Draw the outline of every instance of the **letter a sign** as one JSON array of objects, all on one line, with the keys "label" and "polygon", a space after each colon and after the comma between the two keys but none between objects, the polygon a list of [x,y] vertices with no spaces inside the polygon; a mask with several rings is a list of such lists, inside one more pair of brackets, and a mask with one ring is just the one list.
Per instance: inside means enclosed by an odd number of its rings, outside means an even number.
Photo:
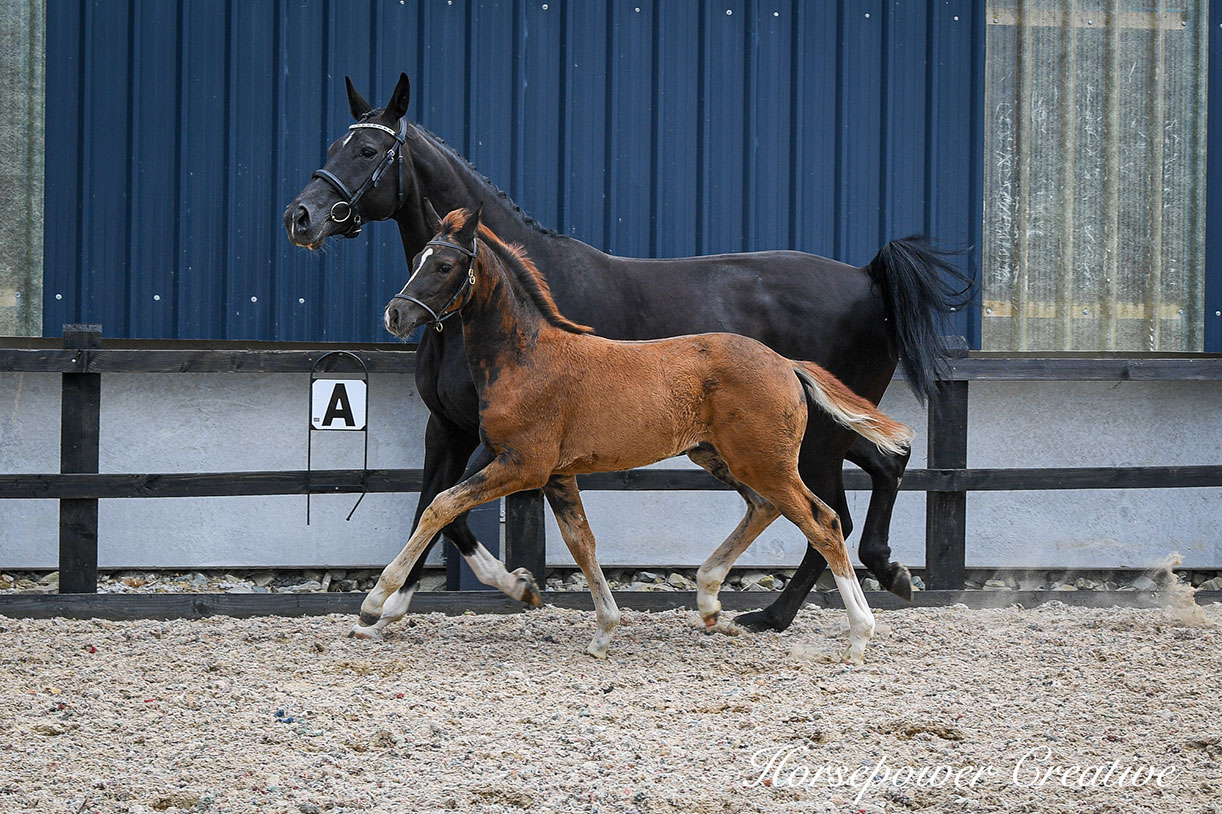
[{"label": "letter a sign", "polygon": [[364,430],[366,425],[366,406],[367,382],[359,379],[316,379],[311,382],[311,427],[315,430]]}]

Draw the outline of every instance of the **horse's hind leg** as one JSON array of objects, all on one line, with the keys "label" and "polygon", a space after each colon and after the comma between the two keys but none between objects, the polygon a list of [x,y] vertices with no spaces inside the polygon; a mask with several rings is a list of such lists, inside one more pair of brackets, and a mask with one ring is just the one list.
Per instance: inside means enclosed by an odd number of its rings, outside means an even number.
[{"label": "horse's hind leg", "polygon": [[597,632],[586,649],[587,653],[601,659],[606,659],[607,648],[620,619],[620,613],[595,555],[595,541],[587,520],[574,476],[553,476],[543,490],[552,509],[565,542],[588,582],[596,610]]},{"label": "horse's hind leg", "polygon": [[703,444],[687,453],[689,458],[715,477],[733,487],[743,497],[747,507],[746,513],[736,528],[701,566],[697,573],[697,606],[707,628],[715,627],[721,609],[718,594],[726,576],[734,563],[750,545],[780,514],[776,507],[733,476],[723,460],[710,445]]},{"label": "horse's hind leg", "polygon": [[891,550],[888,543],[890,522],[900,483],[910,456],[910,450],[898,455],[882,452],[873,444],[859,436],[846,454],[846,458],[867,472],[871,478],[872,489],[859,547],[859,556],[862,562],[879,580],[883,588],[908,601],[912,601],[912,576],[904,564],[891,560]]}]

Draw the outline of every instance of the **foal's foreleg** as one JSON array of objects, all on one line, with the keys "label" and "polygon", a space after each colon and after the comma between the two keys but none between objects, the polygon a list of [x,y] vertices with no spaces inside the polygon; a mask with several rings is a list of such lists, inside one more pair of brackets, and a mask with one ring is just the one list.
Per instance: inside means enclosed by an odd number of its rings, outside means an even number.
[{"label": "foal's foreleg", "polygon": [[697,607],[708,629],[715,627],[721,609],[718,594],[726,576],[734,563],[750,545],[780,514],[776,507],[733,476],[720,456],[709,446],[703,445],[687,453],[688,457],[715,477],[736,489],[746,502],[747,512],[737,527],[702,565],[697,572]]},{"label": "foal's foreleg", "polygon": [[[541,607],[542,599],[532,574],[525,568],[518,568],[510,573],[501,561],[482,545],[467,526],[465,513],[446,527],[445,532],[453,541],[477,578],[483,583],[500,590],[509,596],[536,607]],[[495,455],[482,446],[461,479],[466,480],[482,470],[495,459]],[[419,559],[413,571],[419,567]]]},{"label": "foal's foreleg", "polygon": [[384,569],[377,583],[362,604],[359,622],[352,633],[359,637],[371,637],[380,634],[380,621],[386,613],[387,600],[405,581],[410,569],[436,534],[456,517],[475,506],[524,489],[538,488],[539,482],[517,467],[499,457],[482,470],[461,483],[439,494],[422,513],[418,524],[404,548]]},{"label": "foal's foreleg", "polygon": [[620,613],[595,555],[595,541],[587,520],[574,476],[554,476],[549,480],[544,493],[552,509],[565,542],[588,582],[595,606],[598,630],[585,651],[601,660],[606,658],[607,648],[620,619]]},{"label": "foal's foreleg", "polygon": [[[467,464],[468,459],[479,443],[477,435],[469,433],[436,414],[431,414],[426,427],[423,482],[412,529],[417,528],[424,510],[441,491],[467,479],[493,460],[493,455],[481,446],[477,457]],[[463,512],[441,531],[456,547],[482,582],[497,588],[514,598],[537,607],[541,605],[541,596],[532,577],[526,569],[517,569],[511,573],[480,542],[470,530]],[[427,553],[436,542],[436,534],[410,569],[402,587],[385,602],[379,626],[405,616],[413,594],[418,588]]]}]

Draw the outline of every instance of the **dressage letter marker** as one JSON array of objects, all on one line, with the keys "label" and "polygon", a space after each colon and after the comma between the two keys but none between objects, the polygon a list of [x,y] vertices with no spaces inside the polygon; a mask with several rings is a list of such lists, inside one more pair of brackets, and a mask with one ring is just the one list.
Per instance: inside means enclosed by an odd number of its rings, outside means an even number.
[{"label": "dressage letter marker", "polygon": [[[367,401],[369,377],[365,362],[358,356],[348,351],[330,351],[315,360],[310,372],[309,393],[310,423],[307,435],[306,522],[310,524],[310,506],[312,459],[312,441],[314,432],[332,430],[360,432],[364,441],[364,452],[362,470],[362,493],[346,519],[350,519],[367,492],[368,463]],[[339,374],[361,378],[327,378],[337,375],[337,366],[350,368]]]},{"label": "dressage letter marker", "polygon": [[367,382],[357,379],[317,379],[311,382],[311,427],[316,430],[364,430],[366,425],[366,400]]}]

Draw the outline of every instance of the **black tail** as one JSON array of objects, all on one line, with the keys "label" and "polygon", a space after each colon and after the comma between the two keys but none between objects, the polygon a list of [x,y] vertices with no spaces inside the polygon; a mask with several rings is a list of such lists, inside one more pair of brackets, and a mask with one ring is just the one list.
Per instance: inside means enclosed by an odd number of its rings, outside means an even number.
[{"label": "black tail", "polygon": [[943,335],[946,329],[948,315],[970,303],[975,294],[975,283],[951,264],[946,257],[955,253],[936,249],[923,237],[915,236],[888,242],[866,268],[881,291],[889,313],[889,324],[905,377],[916,396],[922,403],[932,395],[937,375],[945,370]]}]

